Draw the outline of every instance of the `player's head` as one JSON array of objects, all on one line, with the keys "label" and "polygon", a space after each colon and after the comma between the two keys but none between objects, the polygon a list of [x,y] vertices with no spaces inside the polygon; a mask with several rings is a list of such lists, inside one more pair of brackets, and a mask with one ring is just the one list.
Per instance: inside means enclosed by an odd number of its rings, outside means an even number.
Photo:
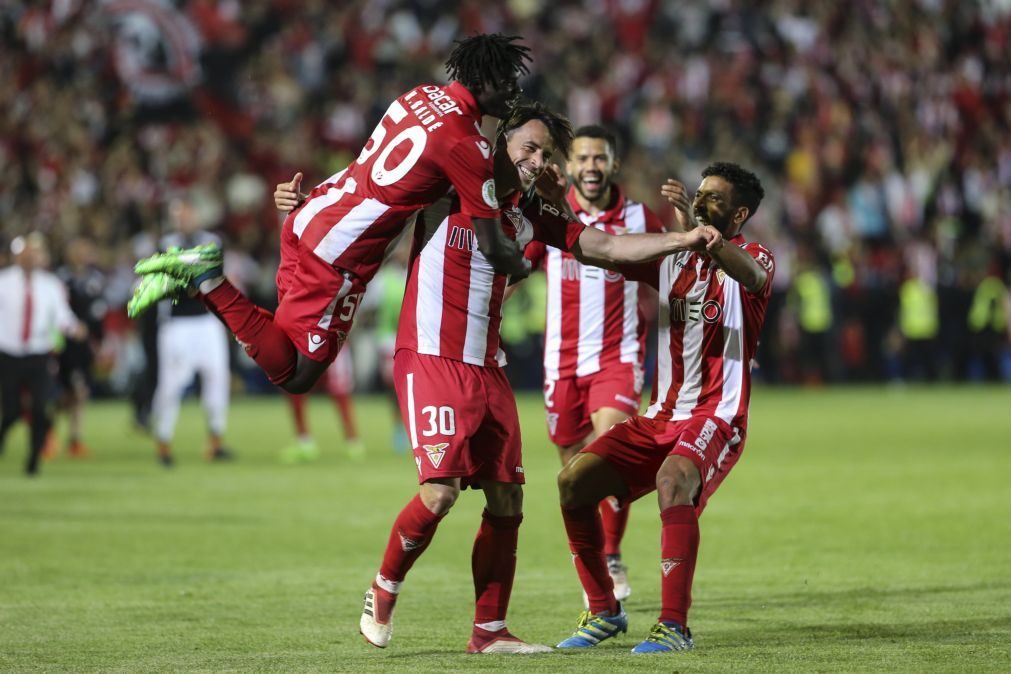
[{"label": "player's head", "polygon": [[702,173],[703,180],[694,198],[692,206],[696,218],[703,224],[710,224],[726,236],[734,236],[748,219],[755,213],[764,195],[764,190],[758,178],[752,173],[736,164],[727,162],[716,162],[705,168]]},{"label": "player's head", "polygon": [[445,64],[446,71],[450,79],[458,82],[474,94],[482,112],[502,119],[508,115],[510,109],[522,91],[518,82],[520,76],[529,72],[528,64],[530,48],[514,43],[521,38],[496,33],[476,35],[457,42]]},{"label": "player's head", "polygon": [[17,264],[26,271],[47,267],[49,263],[49,249],[45,238],[40,232],[31,232],[23,236],[16,236],[11,243],[11,251]]},{"label": "player's head", "polygon": [[572,128],[568,120],[538,102],[526,102],[518,105],[499,123],[497,133],[497,153],[506,152],[510,163],[517,170],[522,190],[527,191],[542,173],[551,158],[567,158],[572,140]]},{"label": "player's head", "polygon": [[619,169],[620,163],[617,157],[617,143],[615,135],[607,129],[598,125],[582,126],[575,132],[570,155],[566,167],[566,171],[579,194],[587,200],[593,202],[608,196],[612,178]]}]

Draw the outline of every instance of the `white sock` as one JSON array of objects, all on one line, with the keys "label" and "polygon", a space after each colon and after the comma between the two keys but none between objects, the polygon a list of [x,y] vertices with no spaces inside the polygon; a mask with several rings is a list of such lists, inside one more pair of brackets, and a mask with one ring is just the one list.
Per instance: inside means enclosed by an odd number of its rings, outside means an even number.
[{"label": "white sock", "polygon": [[218,276],[202,281],[199,285],[199,290],[202,294],[206,294],[212,291],[222,284],[224,280],[224,276]]},{"label": "white sock", "polygon": [[398,582],[389,580],[385,578],[379,573],[376,574],[376,584],[381,588],[392,594],[398,594],[401,585],[403,581]]},{"label": "white sock", "polygon": [[496,632],[506,628],[506,624],[504,620],[478,624],[475,623],[475,626],[484,630],[491,632]]}]

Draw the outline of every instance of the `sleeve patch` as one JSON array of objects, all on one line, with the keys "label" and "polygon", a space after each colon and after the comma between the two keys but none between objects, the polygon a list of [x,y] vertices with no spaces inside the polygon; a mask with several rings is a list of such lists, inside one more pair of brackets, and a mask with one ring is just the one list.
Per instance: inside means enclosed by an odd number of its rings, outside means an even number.
[{"label": "sleeve patch", "polygon": [[487,205],[491,208],[496,209],[500,207],[497,200],[495,183],[494,179],[488,179],[483,184],[481,190],[482,196],[485,203]]}]

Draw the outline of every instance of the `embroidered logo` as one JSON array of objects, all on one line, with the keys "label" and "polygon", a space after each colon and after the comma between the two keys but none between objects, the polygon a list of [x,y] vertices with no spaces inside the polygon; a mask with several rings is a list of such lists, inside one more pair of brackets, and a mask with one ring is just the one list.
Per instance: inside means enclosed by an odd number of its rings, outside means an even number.
[{"label": "embroidered logo", "polygon": [[547,413],[547,422],[550,434],[553,436],[556,432],[559,418],[559,413]]},{"label": "embroidered logo", "polygon": [[491,208],[499,208],[499,207],[496,195],[495,182],[493,179],[488,179],[483,184],[481,189],[483,201]]},{"label": "embroidered logo", "polygon": [[418,548],[423,544],[423,540],[419,539],[413,539],[405,535],[402,529],[398,529],[398,533],[401,543],[402,550],[405,552],[409,552]]},{"label": "embroidered logo", "polygon": [[670,572],[680,564],[684,560],[677,558],[666,558],[661,561],[662,570],[664,577],[668,576]]},{"label": "embroidered logo", "polygon": [[308,349],[310,353],[315,353],[320,347],[324,345],[326,340],[323,336],[316,334],[311,333],[308,337]]},{"label": "embroidered logo", "polygon": [[428,458],[434,467],[438,469],[446,453],[449,443],[440,443],[435,445],[423,445]]}]

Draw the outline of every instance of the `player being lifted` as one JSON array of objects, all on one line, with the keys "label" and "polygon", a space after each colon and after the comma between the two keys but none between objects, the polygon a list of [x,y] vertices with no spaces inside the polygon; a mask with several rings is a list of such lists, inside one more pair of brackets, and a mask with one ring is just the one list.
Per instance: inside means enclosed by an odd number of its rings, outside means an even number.
[{"label": "player being lifted", "polygon": [[[474,243],[474,230],[454,199],[445,218],[433,208],[423,213],[416,229],[398,335],[394,374],[398,398],[419,473],[420,492],[402,510],[392,527],[382,564],[367,594],[359,629],[370,643],[385,648],[392,637],[392,614],[401,586],[410,568],[429,545],[440,522],[465,486],[481,486],[487,504],[473,548],[472,565],[476,599],[475,619],[468,651],[478,653],[536,653],[550,648],[521,642],[508,631],[505,620],[515,571],[518,530],[522,517],[522,485],[524,481],[519,427],[514,397],[501,367],[506,363],[500,347],[499,328],[506,276],[497,274]],[[538,104],[520,105],[500,124],[495,154],[498,195],[503,204],[502,225],[506,235],[524,244],[532,237],[601,264],[654,259],[672,251],[718,244],[719,234],[709,227],[686,233],[615,237],[568,219],[559,208],[528,190],[545,171],[547,160],[555,154],[564,156],[572,137],[568,122]],[[554,170],[538,184],[553,201],[564,199],[565,182]]]},{"label": "player being lifted", "polygon": [[163,298],[194,290],[228,327],[273,383],[292,393],[306,393],[341,350],[366,287],[380,265],[387,247],[418,209],[437,201],[452,187],[460,197],[462,215],[472,220],[481,251],[496,270],[521,278],[530,268],[513,242],[504,238],[499,223],[490,144],[479,132],[482,115],[505,118],[520,91],[517,78],[528,71],[529,48],[514,43],[518,38],[497,34],[476,36],[458,42],[446,63],[450,85],[420,85],[394,100],[355,162],[313,189],[303,204],[286,218],[281,235],[281,261],[277,275],[279,305],[275,316],[252,303],[222,276],[222,248],[211,245],[156,255],[139,262],[134,269],[144,276],[127,309],[133,317]]},{"label": "player being lifted", "polygon": [[[549,436],[557,447],[563,466],[583,447],[618,423],[638,413],[643,382],[642,368],[645,356],[645,319],[639,308],[639,284],[616,272],[582,264],[569,252],[534,242],[526,248],[525,255],[534,265],[541,264],[546,272],[548,289],[544,357],[544,398]],[[661,220],[644,205],[627,198],[613,178],[619,167],[615,135],[601,126],[588,126],[577,129],[566,168],[571,184],[565,200],[582,224],[613,234],[663,232]],[[632,593],[621,557],[620,544],[628,521],[629,507],[611,496],[602,500],[599,508],[604,529],[605,551],[616,598],[623,601]]]},{"label": "player being lifted", "polygon": [[657,489],[661,522],[661,609],[658,622],[632,653],[670,652],[693,648],[687,617],[699,543],[699,513],[740,457],[746,434],[750,393],[750,361],[754,357],[772,283],[774,263],[771,253],[758,243],[746,243],[739,230],[758,208],[765,192],[756,176],[733,163],[713,163],[702,172],[703,180],[692,202],[684,185],[670,180],[661,191],[678,212],[679,224],[690,232],[699,227],[715,227],[724,239],[704,252],[680,252],[650,264],[621,266],[623,274],[660,290],[657,377],[652,403],[646,412],[614,427],[585,448],[561,470],[558,480],[563,517],[578,575],[589,598],[590,609],[582,614],[575,633],[558,645],[562,648],[586,648],[627,630],[628,618],[614,597],[603,548],[604,543],[597,503],[610,494],[626,503]]}]

